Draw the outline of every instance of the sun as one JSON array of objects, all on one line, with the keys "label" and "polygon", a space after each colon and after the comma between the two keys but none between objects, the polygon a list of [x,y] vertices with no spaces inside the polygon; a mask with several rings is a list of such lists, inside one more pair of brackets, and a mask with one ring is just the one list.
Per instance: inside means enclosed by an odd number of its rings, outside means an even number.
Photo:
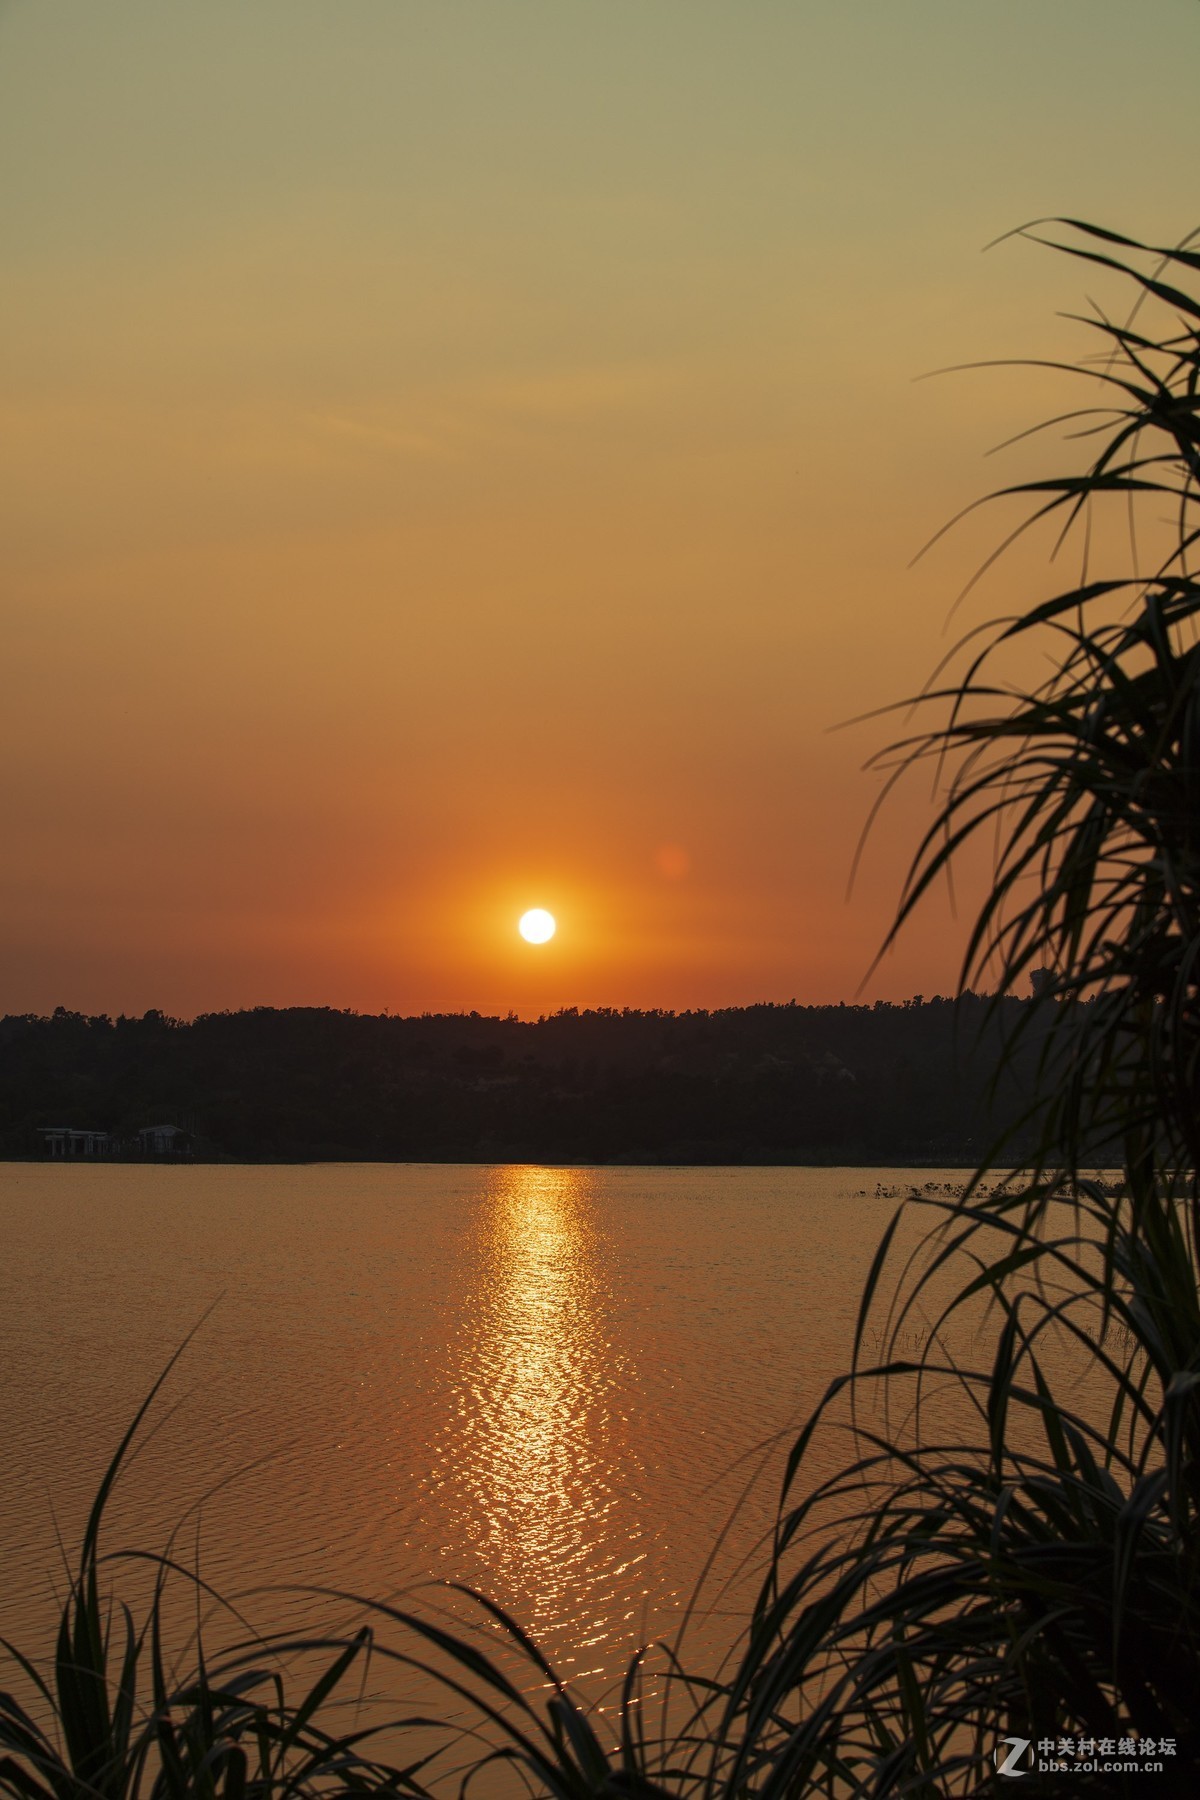
[{"label": "sun", "polygon": [[528,943],[538,945],[548,942],[555,934],[557,926],[554,916],[543,908],[535,908],[526,912],[519,921],[518,928],[520,934]]}]

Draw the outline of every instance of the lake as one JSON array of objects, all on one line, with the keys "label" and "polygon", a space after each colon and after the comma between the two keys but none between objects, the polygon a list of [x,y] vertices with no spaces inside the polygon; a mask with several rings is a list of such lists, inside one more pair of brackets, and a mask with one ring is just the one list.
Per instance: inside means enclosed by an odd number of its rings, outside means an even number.
[{"label": "lake", "polygon": [[861,1284],[899,1188],[961,1180],[961,1171],[776,1168],[583,1168],[402,1165],[63,1167],[0,1164],[0,1388],[7,1478],[0,1499],[0,1632],[41,1656],[63,1573],[55,1532],[73,1547],[104,1464],[159,1370],[208,1307],[209,1313],[154,1406],[146,1441],[117,1489],[108,1543],[160,1550],[180,1525],[179,1552],[222,1592],[242,1595],[258,1625],[304,1623],[318,1604],[298,1583],[444,1605],[436,1580],[467,1581],[510,1608],[585,1692],[609,1684],[638,1643],[675,1633],[704,1574],[687,1643],[711,1664],[745,1619],[790,1437],[849,1357]]}]

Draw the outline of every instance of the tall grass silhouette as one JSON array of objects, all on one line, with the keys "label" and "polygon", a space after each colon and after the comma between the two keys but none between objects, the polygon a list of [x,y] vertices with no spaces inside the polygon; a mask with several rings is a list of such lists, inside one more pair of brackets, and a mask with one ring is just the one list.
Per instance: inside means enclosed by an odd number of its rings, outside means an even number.
[{"label": "tall grass silhouette", "polygon": [[[909,872],[895,931],[974,839],[996,836],[995,870],[970,936],[962,986],[988,976],[1001,994],[1038,972],[1020,1030],[1038,1034],[1043,1082],[1033,1155],[1001,1183],[915,1197],[898,1209],[870,1268],[854,1342],[885,1348],[836,1382],[788,1455],[778,1522],[752,1622],[719,1676],[693,1672],[660,1651],[661,1706],[648,1705],[641,1660],[632,1664],[615,1726],[586,1714],[514,1621],[481,1601],[524,1676],[473,1640],[416,1613],[376,1606],[357,1638],[245,1645],[172,1686],[162,1668],[159,1589],[141,1628],[127,1614],[118,1653],[103,1622],[97,1541],[110,1480],[100,1492],[65,1609],[52,1682],[21,1662],[55,1728],[0,1698],[0,1790],[23,1800],[443,1791],[446,1783],[488,1793],[503,1762],[537,1795],[779,1800],[806,1795],[974,1795],[1007,1789],[994,1752],[1002,1739],[1029,1740],[1024,1792],[1059,1794],[1073,1783],[1035,1763],[1091,1743],[1095,1761],[1161,1763],[1154,1776],[1099,1766],[1085,1777],[1093,1794],[1200,1792],[1200,1269],[1200,648],[1200,582],[1191,569],[1200,531],[1200,252],[1159,248],[1079,222],[1056,221],[1026,234],[1131,284],[1131,308],[1122,321],[1098,312],[1080,321],[1099,351],[1074,367],[1090,401],[1067,421],[1085,447],[1083,468],[1004,491],[1085,538],[1108,509],[1130,521],[1128,563],[1000,620],[972,640],[962,675],[918,697],[923,724],[881,760],[891,773],[931,765],[941,799]],[[444,1760],[373,1761],[370,1739],[320,1726],[334,1690],[367,1651],[418,1667],[474,1725],[450,1777]],[[813,1440],[841,1430],[847,1447],[835,1476],[811,1477]],[[1028,688],[1002,674],[1011,651],[1039,650],[1050,673]],[[288,1702],[282,1669],[320,1652],[329,1659],[319,1678]],[[1121,1170],[1117,1182],[1087,1179],[1099,1154]],[[142,1665],[152,1677],[139,1714],[134,1683]],[[1152,565],[1138,566],[1138,519]]]}]

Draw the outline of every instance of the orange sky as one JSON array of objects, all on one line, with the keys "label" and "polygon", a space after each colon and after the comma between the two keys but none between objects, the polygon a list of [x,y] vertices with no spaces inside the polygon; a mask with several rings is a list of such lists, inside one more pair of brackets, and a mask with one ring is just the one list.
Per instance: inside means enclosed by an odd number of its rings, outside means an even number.
[{"label": "orange sky", "polygon": [[[1063,397],[1035,377],[979,374],[913,384],[923,371],[980,356],[1072,352],[1080,341],[1055,314],[1093,291],[1078,268],[1020,243],[978,254],[1001,231],[1054,211],[1172,238],[1193,225],[1191,93],[1200,29],[1193,0],[895,0],[621,4],[272,0],[165,8],[151,0],[0,5],[0,498],[5,658],[0,826],[0,1010],[203,1010],[260,1003],[536,1012],[564,1004],[694,1005],[853,998],[882,935],[928,796],[916,790],[885,816],[850,906],[846,874],[876,783],[860,769],[887,727],[828,728],[916,688],[942,653],[948,607],[995,528],[977,524],[911,571],[912,553],[949,515],[992,483],[1045,467],[1054,445],[985,463],[984,452]],[[868,985],[867,996],[945,991],[954,981],[960,932],[938,901]],[[992,583],[972,618],[1047,578],[1026,558]],[[514,923],[533,904],[558,913],[554,944],[523,946]]]}]

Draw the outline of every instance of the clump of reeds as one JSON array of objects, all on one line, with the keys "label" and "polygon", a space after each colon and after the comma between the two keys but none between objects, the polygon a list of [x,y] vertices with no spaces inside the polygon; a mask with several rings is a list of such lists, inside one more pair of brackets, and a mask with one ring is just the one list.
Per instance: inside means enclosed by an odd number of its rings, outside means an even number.
[{"label": "clump of reeds", "polygon": [[[895,929],[981,831],[998,841],[992,881],[970,936],[962,987],[992,971],[1001,994],[1038,972],[1022,1028],[1041,1031],[1042,1098],[1034,1162],[988,1192],[980,1171],[962,1194],[920,1193],[909,1204],[927,1221],[926,1256],[890,1285],[890,1358],[846,1377],[856,1403],[882,1385],[889,1403],[882,1423],[858,1426],[856,1452],[834,1478],[805,1485],[815,1418],[791,1454],[772,1565],[737,1673],[716,1709],[713,1792],[971,1795],[998,1785],[992,1756],[1005,1734],[1044,1744],[1065,1738],[1168,1746],[1156,1792],[1195,1792],[1200,1778],[1200,1298],[1200,674],[1200,583],[1191,570],[1200,520],[1200,303],[1192,293],[1200,258],[1189,246],[1165,250],[1063,221],[1058,247],[1130,280],[1136,301],[1125,321],[1089,317],[1103,355],[1079,371],[1099,387],[1101,405],[1071,416],[1097,444],[1086,468],[1009,491],[1032,498],[1036,515],[1092,528],[1101,506],[1152,507],[1160,550],[1150,568],[1131,567],[1094,576],[995,625],[959,680],[921,697],[937,721],[890,753],[897,768],[932,763],[944,798],[913,863]],[[942,1355],[946,1326],[987,1301],[993,1326],[987,1354],[970,1367]],[[1031,691],[991,673],[998,656],[1025,642],[1043,651],[1051,673]],[[959,1270],[918,1357],[903,1354],[917,1307]],[[960,1424],[934,1427],[921,1399],[937,1381],[958,1386]],[[885,1285],[896,1219],[871,1270],[858,1337]],[[1138,1792],[1139,1774],[1098,1770],[1087,1777],[1094,1793]],[[1063,1774],[1032,1767],[1024,1791],[1062,1792]],[[1119,1165],[1118,1179],[1087,1179],[1084,1164],[1102,1154]]]},{"label": "clump of reeds", "polygon": [[[587,1715],[519,1624],[483,1596],[458,1588],[505,1637],[507,1660],[433,1617],[347,1593],[310,1590],[311,1596],[350,1605],[364,1622],[351,1632],[258,1633],[169,1548],[165,1554],[103,1551],[102,1533],[112,1492],[143,1422],[185,1343],[158,1378],[118,1447],[93,1501],[62,1606],[52,1658],[43,1666],[0,1635],[0,1650],[29,1684],[27,1699],[0,1688],[0,1794],[15,1800],[330,1800],[340,1796],[388,1800],[469,1790],[512,1793],[494,1781],[507,1768],[525,1791],[575,1800],[608,1792],[651,1800],[665,1793],[642,1773],[651,1760],[632,1701],[640,1664],[628,1672],[619,1742],[602,1743]],[[199,1623],[187,1647],[168,1649],[168,1586],[177,1580],[237,1629],[211,1654]],[[399,1668],[441,1697],[433,1711],[405,1714],[364,1705],[362,1684],[371,1661]],[[130,1563],[153,1576],[141,1612],[112,1594],[113,1583]]]},{"label": "clump of reeds", "polygon": [[[429,1752],[404,1769],[371,1756],[372,1731],[331,1728],[331,1707],[372,1650],[369,1627],[342,1638],[243,1637],[211,1659],[198,1631],[183,1671],[163,1629],[170,1581],[185,1581],[203,1600],[217,1600],[211,1589],[170,1553],[107,1557],[101,1546],[102,1528],[114,1485],[143,1420],[180,1352],[176,1353],[152,1389],[115,1453],[92,1505],[61,1610],[53,1657],[45,1667],[1,1637],[0,1647],[26,1678],[31,1692],[24,1704],[13,1692],[0,1691],[0,1792],[17,1800],[215,1800],[346,1793],[382,1796],[424,1793],[418,1774]],[[121,1560],[150,1568],[153,1586],[139,1617],[108,1590]],[[301,1663],[309,1673],[295,1690]]]}]

